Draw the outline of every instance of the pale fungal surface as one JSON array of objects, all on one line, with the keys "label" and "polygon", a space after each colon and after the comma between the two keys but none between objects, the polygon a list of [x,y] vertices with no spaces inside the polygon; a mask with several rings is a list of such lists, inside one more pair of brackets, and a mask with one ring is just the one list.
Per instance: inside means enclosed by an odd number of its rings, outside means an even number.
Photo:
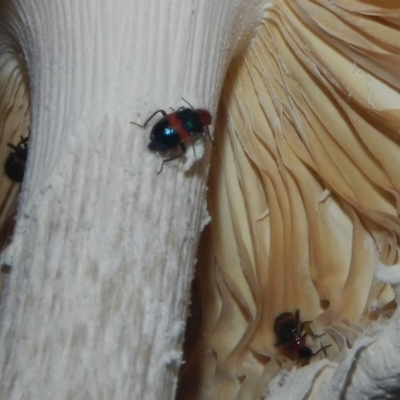
[{"label": "pale fungal surface", "polygon": [[[289,0],[275,2],[270,6],[250,48],[231,64],[223,90],[216,129],[216,142],[211,165],[208,196],[211,225],[206,230],[199,248],[194,297],[193,317],[189,331],[185,365],[182,369],[180,399],[370,399],[397,398],[400,379],[400,341],[397,333],[400,328],[400,312],[396,309],[400,281],[396,267],[389,267],[399,262],[400,202],[400,7],[397,1],[323,1]],[[305,365],[296,362],[296,354],[289,358],[278,345],[273,328],[276,317],[283,312],[293,312],[300,309],[300,320],[309,321],[307,343],[315,353],[324,345],[331,345]]]}]

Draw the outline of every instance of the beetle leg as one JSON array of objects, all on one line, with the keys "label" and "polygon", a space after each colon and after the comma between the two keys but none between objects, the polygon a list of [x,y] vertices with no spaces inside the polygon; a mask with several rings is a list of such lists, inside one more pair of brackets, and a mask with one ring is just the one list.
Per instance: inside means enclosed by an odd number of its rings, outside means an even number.
[{"label": "beetle leg", "polygon": [[12,143],[8,143],[7,146],[10,148],[17,154],[23,158],[25,158],[28,147],[29,135],[28,136],[24,138],[21,136],[20,135],[21,140],[20,141],[17,145],[13,145]]},{"label": "beetle leg", "polygon": [[180,145],[181,149],[182,150],[180,154],[177,155],[167,159],[164,159],[162,162],[160,170],[156,173],[159,174],[160,174],[162,170],[165,163],[179,158],[185,153],[186,149],[186,148],[184,144],[185,143],[181,143]]},{"label": "beetle leg", "polygon": [[8,143],[7,146],[16,152],[20,151],[18,150],[20,149],[16,146],[10,143]]},{"label": "beetle leg", "polygon": [[[301,336],[306,337],[307,334],[311,335],[312,337],[317,338],[325,335],[325,333],[324,333],[317,335],[312,332],[308,332]],[[304,321],[301,325],[299,333],[301,334],[303,330],[305,325],[310,323],[313,321]]]},{"label": "beetle leg", "polygon": [[21,142],[20,140],[19,145],[26,144],[29,140],[29,135],[24,138],[23,136],[20,136]]},{"label": "beetle leg", "polygon": [[304,321],[303,323],[302,321],[299,332],[300,334],[303,330],[305,325],[312,323],[314,321]]},{"label": "beetle leg", "polygon": [[331,346],[331,344],[324,346],[320,348],[317,352],[312,354],[313,357],[317,355],[318,353]]},{"label": "beetle leg", "polygon": [[164,117],[168,114],[163,110],[162,109],[155,111],[146,121],[143,125],[142,125],[132,121],[130,123],[140,127],[143,128],[145,128],[150,121],[152,119],[153,119],[156,114],[161,113],[162,113],[163,117]]},{"label": "beetle leg", "polygon": [[[305,325],[314,322],[312,321],[305,321],[301,323],[299,331],[300,335],[303,330]],[[297,326],[299,326],[300,320],[300,312],[297,308],[295,315],[295,321],[296,319]]]}]

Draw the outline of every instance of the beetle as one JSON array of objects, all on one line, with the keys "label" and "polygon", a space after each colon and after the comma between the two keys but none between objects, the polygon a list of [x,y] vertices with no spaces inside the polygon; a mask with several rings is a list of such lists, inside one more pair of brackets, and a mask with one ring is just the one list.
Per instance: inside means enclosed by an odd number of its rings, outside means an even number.
[{"label": "beetle", "polygon": [[1,273],[5,274],[9,274],[11,272],[12,268],[13,267],[8,264],[2,264],[1,267]]},{"label": "beetle", "polygon": [[143,125],[132,122],[131,123],[143,128],[160,112],[163,117],[155,123],[150,132],[150,141],[148,145],[149,150],[164,153],[168,153],[180,147],[181,152],[177,155],[164,159],[158,174],[161,173],[164,163],[171,161],[180,157],[186,152],[186,143],[191,139],[195,141],[200,137],[206,134],[212,142],[208,127],[211,123],[212,118],[210,112],[204,109],[194,109],[186,100],[182,99],[192,108],[180,107],[178,110],[168,114],[162,109],[155,111],[146,121]]},{"label": "beetle", "polygon": [[[313,353],[310,347],[306,346],[306,339],[307,333],[302,334],[305,325],[310,323],[313,321],[308,321],[300,322],[300,313],[297,309],[295,314],[289,312],[285,312],[276,317],[274,324],[274,330],[276,337],[277,335],[278,342],[275,346],[284,346],[285,349],[291,353],[297,353],[299,359],[303,359],[308,360],[323,350],[330,346],[330,345],[322,347],[315,353]],[[319,335],[312,335],[315,337],[323,336],[324,334]]]},{"label": "beetle", "polygon": [[19,183],[23,181],[27,157],[28,157],[28,146],[29,136],[25,137],[25,138],[21,136],[20,142],[16,146],[10,143],[6,144],[14,151],[7,157],[5,164],[5,172],[8,177],[12,180]]}]

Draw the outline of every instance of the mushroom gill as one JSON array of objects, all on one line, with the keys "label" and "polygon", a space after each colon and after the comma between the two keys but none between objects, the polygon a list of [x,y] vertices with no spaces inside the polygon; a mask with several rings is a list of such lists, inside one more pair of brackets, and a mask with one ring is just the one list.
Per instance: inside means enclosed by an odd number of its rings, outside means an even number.
[{"label": "mushroom gill", "polygon": [[392,287],[375,278],[374,269],[378,264],[391,265],[399,262],[400,208],[400,67],[400,9],[397,1],[291,1],[277,1],[269,8],[250,48],[231,64],[223,90],[216,129],[216,140],[210,174],[208,200],[211,223],[204,233],[199,249],[192,314],[187,333],[186,363],[182,370],[179,399],[254,399],[265,394],[268,381],[282,369],[296,366],[296,361],[285,356],[275,345],[274,320],[280,313],[300,310],[300,320],[313,320],[309,332],[326,334],[318,338],[307,336],[307,343],[315,353],[323,345],[332,345],[309,362],[335,366],[353,346],[357,338],[368,334],[372,322],[384,324],[396,308]]},{"label": "mushroom gill", "polygon": [[30,94],[27,70],[18,50],[13,43],[3,39],[0,43],[0,250],[2,250],[10,239],[14,224],[14,218],[17,206],[17,199],[21,185],[12,181],[5,173],[5,164],[13,150],[8,146],[8,142],[15,145],[24,137],[28,136],[28,128],[30,121]]}]

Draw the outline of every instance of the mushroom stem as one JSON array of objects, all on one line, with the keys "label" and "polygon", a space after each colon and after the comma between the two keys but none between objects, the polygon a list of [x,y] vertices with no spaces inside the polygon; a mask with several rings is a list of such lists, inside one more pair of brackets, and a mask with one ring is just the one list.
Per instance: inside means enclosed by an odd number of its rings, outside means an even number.
[{"label": "mushroom stem", "polygon": [[205,142],[206,156],[185,174],[181,159],[167,164],[158,176],[161,159],[147,150],[148,132],[129,122],[143,123],[154,110],[180,107],[184,98],[196,108],[206,108],[215,117],[216,105],[227,65],[261,17],[264,0],[180,1],[129,0],[105,1],[17,0],[0,4],[1,41],[11,42],[23,52],[30,75],[32,115],[29,157],[13,241],[1,256],[0,261],[13,265],[2,294],[0,341],[0,399],[172,399],[176,387],[190,286],[199,233],[208,219],[204,204],[204,196],[211,144]]}]

